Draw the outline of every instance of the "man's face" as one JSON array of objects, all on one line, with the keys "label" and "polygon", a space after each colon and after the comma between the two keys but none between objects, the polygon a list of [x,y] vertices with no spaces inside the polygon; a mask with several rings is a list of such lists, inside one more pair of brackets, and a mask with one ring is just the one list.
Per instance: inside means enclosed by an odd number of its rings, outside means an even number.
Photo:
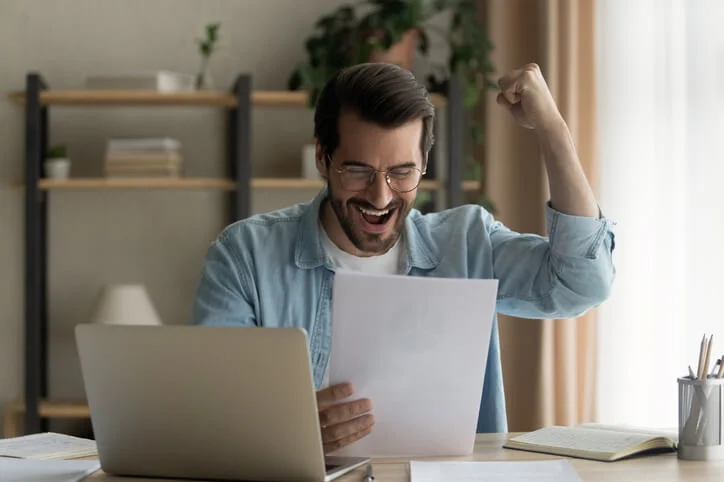
[{"label": "man's face", "polygon": [[325,164],[324,154],[318,146],[317,160],[318,166],[328,179],[329,202],[323,217],[323,222],[332,241],[343,250],[359,256],[367,256],[383,254],[391,248],[399,238],[404,227],[405,219],[415,201],[417,189],[406,192],[395,191],[388,184],[384,172],[376,172],[373,182],[366,184],[363,180],[364,169],[391,170],[392,185],[410,184],[408,176],[419,177],[419,173],[412,168],[424,170],[420,144],[423,126],[421,118],[397,128],[388,129],[363,121],[354,112],[345,112],[340,115],[339,124],[340,144],[336,151],[330,155],[331,161],[328,170]]}]

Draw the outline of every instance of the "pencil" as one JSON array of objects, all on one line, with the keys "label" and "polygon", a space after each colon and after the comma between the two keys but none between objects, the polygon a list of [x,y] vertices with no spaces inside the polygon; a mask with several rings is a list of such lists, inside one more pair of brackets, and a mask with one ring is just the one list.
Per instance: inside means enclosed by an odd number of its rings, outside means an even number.
[{"label": "pencil", "polygon": [[704,334],[701,342],[699,358],[697,374],[697,378],[703,379],[704,361],[706,346],[707,342],[706,341],[706,334]]},{"label": "pencil", "polygon": [[710,339],[706,346],[705,358],[703,375],[702,378],[707,378],[709,371],[712,344],[713,340],[713,335],[714,334],[710,335]]}]

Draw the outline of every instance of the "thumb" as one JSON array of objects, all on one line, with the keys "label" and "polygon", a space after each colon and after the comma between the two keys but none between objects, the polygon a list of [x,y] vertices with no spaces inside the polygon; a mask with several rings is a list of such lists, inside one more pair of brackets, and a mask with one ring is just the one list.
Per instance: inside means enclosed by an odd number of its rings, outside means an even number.
[{"label": "thumb", "polygon": [[511,109],[513,104],[507,100],[505,95],[503,92],[499,92],[497,95],[496,99],[496,103],[510,109],[510,107]]}]

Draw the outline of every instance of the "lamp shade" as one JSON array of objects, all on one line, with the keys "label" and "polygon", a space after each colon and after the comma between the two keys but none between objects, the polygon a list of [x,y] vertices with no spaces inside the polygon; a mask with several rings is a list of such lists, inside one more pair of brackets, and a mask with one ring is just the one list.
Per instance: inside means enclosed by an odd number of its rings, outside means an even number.
[{"label": "lamp shade", "polygon": [[162,325],[161,321],[144,285],[134,284],[112,284],[102,288],[95,302],[91,316],[91,323],[108,324],[137,325]]}]

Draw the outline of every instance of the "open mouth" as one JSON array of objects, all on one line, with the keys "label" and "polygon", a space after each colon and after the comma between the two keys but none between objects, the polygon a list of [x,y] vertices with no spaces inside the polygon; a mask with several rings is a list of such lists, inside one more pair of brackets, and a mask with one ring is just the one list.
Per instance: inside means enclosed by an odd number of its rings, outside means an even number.
[{"label": "open mouth", "polygon": [[380,233],[385,231],[397,210],[394,208],[390,209],[378,210],[360,207],[355,205],[355,209],[360,213],[362,220],[362,225],[364,230],[371,233]]}]

